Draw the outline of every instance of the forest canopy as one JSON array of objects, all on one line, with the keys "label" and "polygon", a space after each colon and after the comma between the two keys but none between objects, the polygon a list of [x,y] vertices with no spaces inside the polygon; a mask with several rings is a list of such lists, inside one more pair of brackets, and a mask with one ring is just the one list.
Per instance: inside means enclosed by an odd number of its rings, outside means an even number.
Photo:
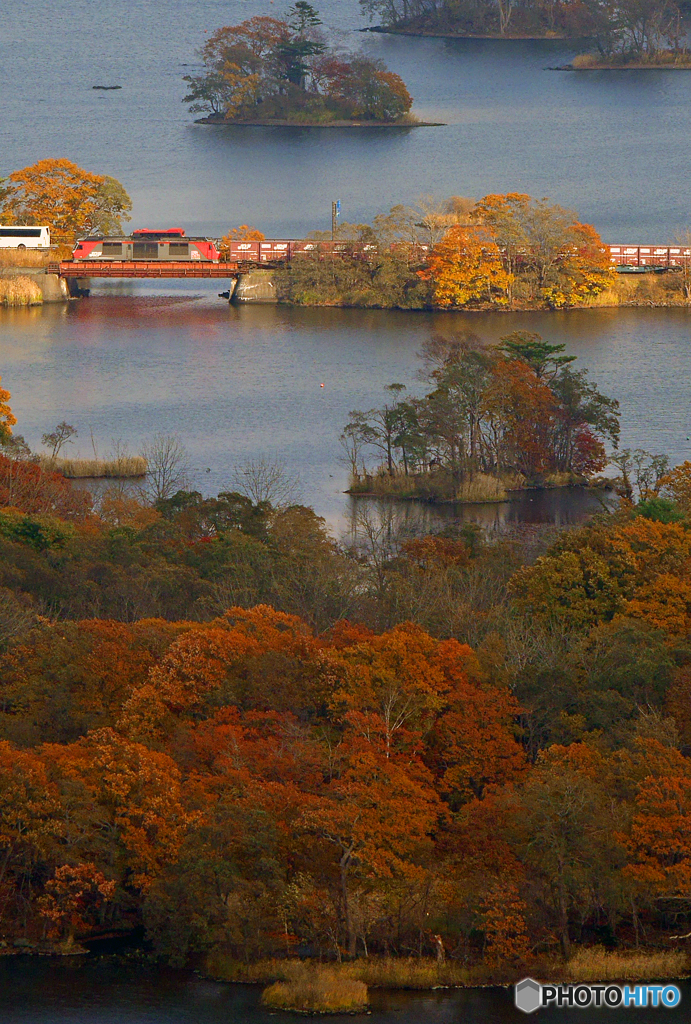
[{"label": "forest canopy", "polygon": [[253,17],[237,25],[224,27],[214,32],[201,51],[203,69],[200,74],[184,76],[189,90],[185,98],[193,112],[204,112],[219,120],[232,121],[269,120],[326,123],[343,120],[366,120],[395,123],[405,119],[413,102],[401,78],[388,70],[383,62],[358,53],[343,52],[327,43],[317,11],[304,0],[300,0],[289,9],[284,20],[263,16]]},{"label": "forest canopy", "polygon": [[[0,935],[21,950],[73,952],[75,942],[144,930],[155,953],[176,965],[305,955],[332,960],[442,955],[486,981],[502,981],[555,965],[566,972],[575,947],[600,943],[623,949],[675,943],[691,917],[691,462],[669,470],[665,458],[622,449],[615,457],[623,500],[575,529],[486,534],[471,525],[451,525],[440,534],[411,536],[382,510],[360,510],[358,544],[337,543],[311,508],[231,491],[211,497],[186,489],[148,502],[115,491],[98,502],[37,462],[15,432],[10,395],[3,388],[0,474]],[[439,388],[459,387],[477,370],[490,388],[497,368],[560,394],[577,373],[558,344],[509,335],[485,361],[459,343],[455,359],[435,340],[429,345],[430,379]],[[593,408],[581,421],[615,436],[616,410],[581,376],[574,394]],[[504,379],[494,391],[512,394]]]}]

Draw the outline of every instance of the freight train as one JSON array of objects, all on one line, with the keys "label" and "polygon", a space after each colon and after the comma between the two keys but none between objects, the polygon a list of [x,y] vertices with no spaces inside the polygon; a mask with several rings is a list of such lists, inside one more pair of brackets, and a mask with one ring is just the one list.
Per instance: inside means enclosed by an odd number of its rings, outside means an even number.
[{"label": "freight train", "polygon": [[[115,236],[93,235],[78,241],[73,251],[73,261],[173,261],[186,260],[206,262],[219,262],[222,257],[233,263],[272,264],[289,260],[299,254],[318,254],[326,256],[337,254],[355,255],[364,258],[377,249],[374,245],[351,242],[280,239],[247,241],[235,240],[221,253],[217,240],[198,237],[187,237],[181,227],[162,230],[140,229],[133,232],[131,236]],[[429,247],[422,245],[416,247],[422,259],[426,254]]]},{"label": "freight train", "polygon": [[608,247],[610,255],[610,262],[622,271],[673,270],[679,269],[691,262],[691,247],[677,246],[629,246],[613,245]]},{"label": "freight train", "polygon": [[[217,240],[199,237],[187,237],[181,227],[162,230],[139,229],[128,236],[112,236],[95,235],[78,241],[73,253],[73,261],[118,261],[175,262],[182,261],[217,262],[224,260],[240,265],[274,264],[290,260],[299,255],[318,255],[324,257],[341,254],[366,259],[378,250],[376,245],[344,241],[274,239],[260,240],[234,240],[222,253]],[[607,247],[612,265],[621,271],[675,270],[691,263],[691,248],[680,246],[629,246],[613,245]],[[429,247],[419,243],[414,248],[414,258],[422,262],[427,258]],[[406,246],[407,256],[412,255]]]}]

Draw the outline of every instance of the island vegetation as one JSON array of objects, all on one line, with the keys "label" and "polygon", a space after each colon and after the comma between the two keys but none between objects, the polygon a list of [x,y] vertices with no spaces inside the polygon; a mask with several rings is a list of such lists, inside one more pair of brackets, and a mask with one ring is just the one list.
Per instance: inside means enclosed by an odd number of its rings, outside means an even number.
[{"label": "island vegetation", "polygon": [[[616,456],[628,499],[577,529],[487,536],[471,526],[411,539],[363,514],[360,544],[337,544],[314,512],[294,501],[276,473],[240,473],[248,487],[209,498],[179,487],[179,475],[169,474],[148,501],[115,490],[98,502],[37,462],[18,441],[8,391],[0,393],[0,931],[5,951],[73,951],[96,937],[145,930],[150,950],[168,962],[193,964],[210,976],[288,985],[266,993],[267,1004],[327,1008],[335,990],[359,1003],[366,985],[478,984],[534,976],[595,979],[674,976],[688,969],[684,944],[691,914],[691,645],[691,463],[672,469],[640,452]],[[541,368],[516,352],[514,338],[478,368],[554,392],[575,380],[589,401],[601,401],[560,350],[546,351]],[[469,353],[453,372],[475,367]],[[452,367],[440,362],[440,387]]]},{"label": "island vegetation", "polygon": [[[535,334],[515,331],[490,348],[471,335],[434,338],[426,344],[424,377],[432,389],[422,397],[409,396],[402,384],[389,384],[387,404],[375,410],[354,411],[340,438],[351,472],[351,493],[442,501],[500,501],[526,488],[584,484],[608,465],[605,443],[619,445],[619,412],[617,402],[602,395],[587,377],[587,371],[572,369],[575,357],[564,355],[564,345],[550,345]],[[365,460],[373,454],[378,463],[369,469]]]},{"label": "island vegetation", "polygon": [[424,35],[499,37],[504,38],[591,38],[596,54],[577,58],[573,67],[661,66],[666,67],[691,66],[691,57],[687,45],[684,15],[688,14],[690,5],[682,0],[549,0],[432,0],[360,0],[361,10],[372,19],[378,18],[384,30]]},{"label": "island vegetation", "polygon": [[442,202],[423,197],[415,207],[394,206],[388,214],[376,216],[372,224],[341,224],[336,239],[348,243],[331,256],[318,252],[301,255],[275,273],[278,298],[295,304],[356,305],[417,309],[432,308],[559,308],[587,305],[614,285],[616,278],[601,238],[592,226],[580,223],[576,214],[558,205],[517,193],[484,196],[479,202],[456,196]]},{"label": "island vegetation", "polygon": [[419,123],[410,113],[412,99],[400,77],[387,69],[383,62],[358,53],[348,53],[328,44],[322,31],[318,13],[309,3],[299,0],[288,11],[284,20],[258,15],[237,25],[223,27],[212,34],[201,51],[203,69],[200,74],[184,76],[189,88],[185,99],[193,113],[207,113],[206,121],[227,123],[349,124],[354,122],[386,125]]}]

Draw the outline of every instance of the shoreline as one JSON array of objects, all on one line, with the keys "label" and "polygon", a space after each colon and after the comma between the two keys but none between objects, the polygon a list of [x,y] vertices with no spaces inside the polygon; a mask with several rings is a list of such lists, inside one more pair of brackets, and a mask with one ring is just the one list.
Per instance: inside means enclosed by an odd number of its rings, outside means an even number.
[{"label": "shoreline", "polygon": [[688,956],[680,951],[668,951],[662,956],[669,961],[661,964],[660,951],[653,947],[646,950],[607,953],[596,947],[582,947],[585,961],[579,964],[576,957],[570,963],[555,957],[536,958],[526,963],[494,965],[481,962],[468,965],[449,959],[438,961],[429,959],[369,957],[340,962],[322,962],[292,959],[261,959],[248,963],[241,963],[218,952],[209,953],[198,969],[201,976],[221,983],[266,986],[282,980],[288,981],[295,970],[312,969],[315,974],[324,969],[362,982],[372,990],[422,992],[511,987],[527,975],[547,983],[567,984],[630,981],[635,974],[641,982],[688,979]]},{"label": "shoreline", "polygon": [[[471,489],[466,497],[442,497],[428,493],[401,492],[374,489],[360,490],[349,487],[344,493],[350,497],[405,502],[420,502],[434,507],[441,506],[457,506],[510,504],[521,500],[528,494],[556,491],[577,490],[581,492],[598,492],[604,495],[614,492],[613,484],[599,477],[594,482],[573,480],[518,487],[502,486],[501,478],[476,474],[476,481],[482,486],[496,486],[496,493],[482,496],[476,491],[473,497],[473,480],[466,482]],[[406,480],[410,478],[391,477],[392,482],[398,479]],[[433,485],[433,477],[429,481]]]},{"label": "shoreline", "polygon": [[356,121],[340,120],[325,122],[313,120],[305,121],[296,121],[273,119],[241,120],[228,120],[211,115],[205,118],[196,119],[193,124],[227,127],[266,127],[299,128],[388,128],[405,129],[423,127],[441,127],[447,124],[442,122],[410,121],[374,121],[370,120]]},{"label": "shoreline", "polygon": [[610,64],[606,63],[581,66],[577,66],[573,64],[544,68],[548,71],[573,72],[618,71],[691,71],[691,59],[687,62],[682,64],[654,64],[650,63]]},{"label": "shoreline", "polygon": [[546,34],[542,35],[528,34],[482,34],[441,32],[426,30],[379,26],[362,28],[359,32],[370,32],[378,34],[395,34],[420,38],[462,39],[467,40],[520,41],[565,41],[570,38],[563,34]]}]

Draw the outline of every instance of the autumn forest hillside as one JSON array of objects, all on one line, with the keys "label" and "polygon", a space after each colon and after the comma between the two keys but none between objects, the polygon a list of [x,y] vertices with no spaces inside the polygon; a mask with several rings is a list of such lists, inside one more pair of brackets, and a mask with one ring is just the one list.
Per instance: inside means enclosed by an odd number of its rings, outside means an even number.
[{"label": "autumn forest hillside", "polygon": [[438,955],[501,977],[542,957],[570,957],[578,945],[677,947],[676,935],[687,930],[691,873],[691,464],[654,477],[639,472],[638,493],[574,531],[518,531],[492,540],[473,528],[405,541],[375,517],[363,517],[358,548],[337,545],[309,507],[270,505],[231,491],[210,499],[183,490],[150,505],[114,492],[95,507],[84,493],[25,457],[12,444],[9,396],[2,392],[3,453],[0,459],[0,928],[4,941],[40,949],[143,928],[155,952],[175,963],[196,963],[220,951],[239,960],[311,954],[326,958]]}]

